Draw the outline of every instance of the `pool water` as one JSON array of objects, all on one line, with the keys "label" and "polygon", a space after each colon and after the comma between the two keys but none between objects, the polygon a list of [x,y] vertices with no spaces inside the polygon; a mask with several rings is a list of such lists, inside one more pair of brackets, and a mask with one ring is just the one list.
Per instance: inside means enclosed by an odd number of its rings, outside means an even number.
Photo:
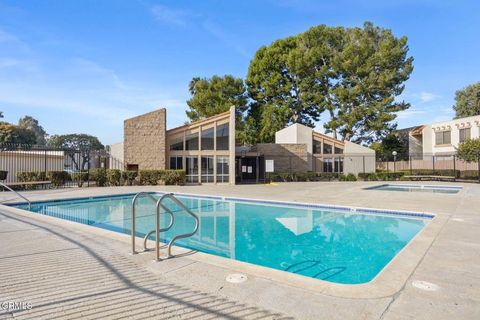
[{"label": "pool water", "polygon": [[372,190],[394,191],[409,192],[420,192],[433,193],[452,194],[456,194],[463,188],[459,186],[452,186],[418,185],[393,184],[392,184],[385,184],[381,185],[367,188],[365,189]]},{"label": "pool water", "polygon": [[[177,245],[220,256],[337,283],[350,284],[366,283],[373,279],[410,240],[427,224],[431,217],[418,215],[418,217],[410,216],[380,214],[361,210],[353,211],[347,208],[289,205],[274,203],[264,203],[241,200],[228,200],[176,195],[184,204],[200,216],[200,227],[196,236],[176,242]],[[32,203],[32,211],[38,213],[129,234],[131,223],[131,204],[133,195],[103,197]],[[137,203],[137,216],[136,229],[140,237],[154,229],[155,217],[155,205],[151,199],[141,197]],[[194,226],[194,219],[183,211],[174,203],[169,198],[163,203],[175,212],[175,226],[166,233],[161,234],[162,240],[168,240],[177,234],[190,232]],[[161,226],[167,226],[167,215],[161,215]],[[25,209],[29,208],[25,204],[15,206]],[[161,193],[153,196],[160,197]]]}]

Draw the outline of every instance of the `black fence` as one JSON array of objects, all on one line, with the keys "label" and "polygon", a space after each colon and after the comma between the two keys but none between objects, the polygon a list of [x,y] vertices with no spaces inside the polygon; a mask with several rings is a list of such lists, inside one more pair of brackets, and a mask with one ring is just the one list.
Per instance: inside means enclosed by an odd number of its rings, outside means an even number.
[{"label": "black fence", "polygon": [[11,187],[27,189],[32,189],[44,187],[50,187],[52,184],[56,187],[66,187],[89,186],[93,184],[95,170],[112,168],[117,169],[125,169],[122,161],[114,158],[105,150],[70,149],[64,148],[53,148],[42,146],[0,144],[0,180]]},{"label": "black fence", "polygon": [[385,159],[377,160],[376,169],[389,172],[405,172],[414,177],[428,176],[435,178],[449,177],[453,180],[469,182],[480,182],[480,154],[472,161],[468,162],[458,158],[455,154],[438,155],[426,154],[412,154],[399,160],[393,155]]}]

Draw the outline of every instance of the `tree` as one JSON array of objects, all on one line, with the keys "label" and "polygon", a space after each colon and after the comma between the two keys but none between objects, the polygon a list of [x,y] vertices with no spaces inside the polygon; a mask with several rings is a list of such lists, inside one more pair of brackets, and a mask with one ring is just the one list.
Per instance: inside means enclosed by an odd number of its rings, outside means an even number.
[{"label": "tree", "polygon": [[404,91],[404,83],[409,77],[413,69],[413,58],[408,56],[407,37],[396,38],[389,29],[382,29],[368,22],[361,28],[346,29],[344,44],[335,63],[339,75],[330,91],[334,111],[332,117],[325,125],[326,129],[340,134],[344,140],[362,143],[370,143],[378,140],[389,134],[397,126],[393,122],[397,112],[408,109],[410,105],[403,101],[397,101],[396,97]]},{"label": "tree", "polygon": [[215,75],[210,78],[202,78],[196,77],[192,79],[189,85],[189,91],[192,96],[187,102],[189,109],[186,113],[190,120],[194,121],[228,111],[231,106],[235,106],[237,117],[240,117],[247,107],[247,98],[245,85],[242,79],[234,77],[230,75],[226,75],[222,77]]},{"label": "tree", "polygon": [[409,156],[408,137],[407,140],[403,137],[393,132],[385,137],[382,141],[372,143],[369,147],[376,151],[376,158],[380,160],[389,160],[393,158],[393,151],[397,152],[396,160],[407,160]]},{"label": "tree", "polygon": [[36,119],[30,116],[26,116],[20,119],[19,118],[18,126],[21,128],[32,131],[35,134],[36,138],[36,144],[39,145],[44,145],[46,144],[46,140],[45,138],[47,134],[46,132]]},{"label": "tree", "polygon": [[272,141],[275,131],[293,123],[301,123],[312,127],[326,109],[330,117],[325,124],[326,132],[333,132],[334,136],[341,135],[344,140],[367,143],[371,143],[384,137],[395,128],[394,120],[397,112],[407,109],[409,104],[395,99],[403,92],[405,83],[413,69],[413,58],[408,56],[407,37],[396,38],[389,29],[383,29],[366,22],[362,28],[333,28],[322,25],[314,27],[301,34],[276,41],[267,47],[263,46],[256,53],[250,64],[246,81],[250,97],[256,102],[258,128],[262,128],[259,134],[260,141]]},{"label": "tree", "polygon": [[31,131],[14,125],[6,122],[0,122],[0,143],[5,144],[14,144],[31,145],[35,144],[36,140],[35,134]]},{"label": "tree", "polygon": [[478,115],[480,115],[480,82],[477,82],[466,87],[461,90],[456,91],[455,96],[456,105],[453,108],[456,114],[454,118],[460,118]]},{"label": "tree", "polygon": [[73,151],[78,151],[80,155],[81,161],[77,161],[76,156],[75,158],[76,152],[68,152],[68,154],[72,160],[76,170],[85,170],[90,160],[90,155],[92,151],[104,150],[104,145],[100,142],[98,138],[94,136],[86,134],[67,134],[65,135],[54,135],[50,137],[47,141],[47,145],[51,147],[66,149],[69,149]]},{"label": "tree", "polygon": [[464,140],[466,141],[460,143],[457,148],[457,156],[458,158],[468,162],[480,161],[480,138],[475,138],[477,139],[472,139]]},{"label": "tree", "polygon": [[323,90],[325,86],[322,77],[327,70],[320,68],[316,70],[315,55],[310,52],[307,39],[296,37],[289,37],[274,42],[269,46],[263,46],[256,53],[250,64],[246,81],[249,95],[256,103],[254,107],[255,109],[257,125],[261,129],[259,133],[259,140],[266,142],[273,141],[275,132],[292,123],[300,123],[312,127],[319,117],[324,108]]}]

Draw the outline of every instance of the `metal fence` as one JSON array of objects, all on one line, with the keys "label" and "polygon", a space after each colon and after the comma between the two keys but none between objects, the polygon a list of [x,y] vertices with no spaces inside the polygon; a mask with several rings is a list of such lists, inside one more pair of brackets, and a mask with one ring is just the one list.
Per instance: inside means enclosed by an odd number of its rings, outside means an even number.
[{"label": "metal fence", "polygon": [[49,185],[49,177],[52,172],[64,172],[65,178],[65,182],[60,186],[65,187],[79,186],[79,179],[82,179],[83,185],[88,186],[92,184],[94,170],[99,168],[110,169],[124,169],[124,165],[122,161],[114,158],[105,150],[72,149],[64,148],[54,148],[43,146],[0,144],[0,175],[0,179],[6,184],[15,187],[45,187]]},{"label": "metal fence", "polygon": [[376,165],[377,170],[382,170],[391,172],[398,171],[402,171],[407,173],[411,176],[421,176],[425,175],[441,177],[446,176],[451,177],[455,180],[478,182],[480,182],[480,154],[475,161],[468,162],[458,158],[455,154],[442,155],[422,154],[411,154],[405,159],[398,160],[393,156],[387,159],[377,160]]}]

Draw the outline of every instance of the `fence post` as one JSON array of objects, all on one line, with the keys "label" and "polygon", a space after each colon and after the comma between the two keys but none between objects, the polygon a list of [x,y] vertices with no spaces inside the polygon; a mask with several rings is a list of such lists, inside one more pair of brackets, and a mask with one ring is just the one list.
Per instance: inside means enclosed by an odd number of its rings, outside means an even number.
[{"label": "fence post", "polygon": [[88,152],[88,156],[87,169],[87,187],[89,187],[90,177],[90,156],[91,158],[90,150],[86,151]]},{"label": "fence post", "polygon": [[432,175],[435,175],[435,157],[436,156],[432,155]]},{"label": "fence post", "polygon": [[453,155],[453,167],[454,181],[456,181],[456,157],[457,156]]},{"label": "fence post", "polygon": [[480,152],[479,152],[477,157],[478,171],[478,181],[480,184]]},{"label": "fence post", "polygon": [[412,164],[412,157],[410,154],[409,158],[409,162],[410,176],[414,175],[411,173],[413,173]]},{"label": "fence post", "polygon": [[45,179],[49,179],[47,177],[47,150],[44,150],[44,167],[45,175]]}]

